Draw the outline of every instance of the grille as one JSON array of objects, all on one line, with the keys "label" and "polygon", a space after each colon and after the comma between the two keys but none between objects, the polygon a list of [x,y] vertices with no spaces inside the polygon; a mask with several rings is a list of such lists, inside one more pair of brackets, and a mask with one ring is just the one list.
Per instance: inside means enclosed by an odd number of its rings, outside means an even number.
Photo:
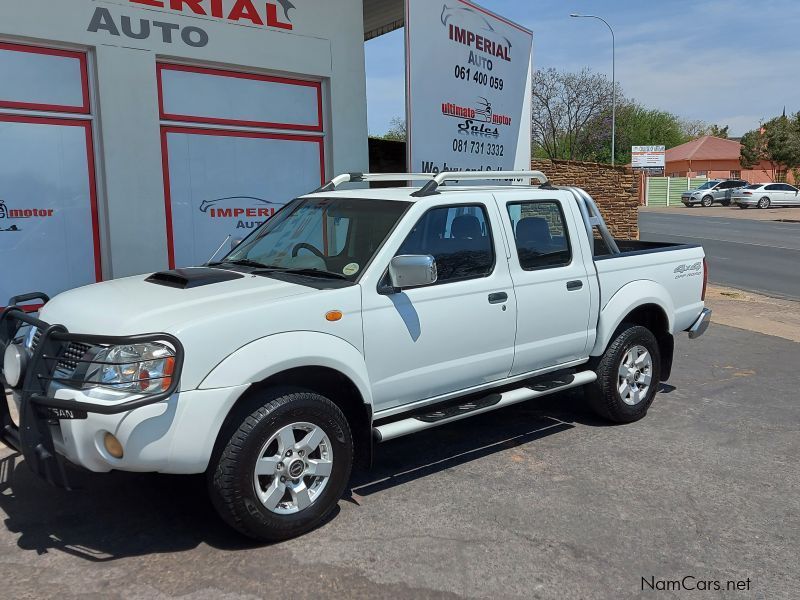
[{"label": "grille", "polygon": [[[74,371],[78,366],[79,362],[83,357],[91,348],[91,346],[75,342],[69,344],[65,353],[57,363],[58,367]],[[37,347],[42,335],[40,330],[36,329],[33,336],[31,346],[32,352]]]}]

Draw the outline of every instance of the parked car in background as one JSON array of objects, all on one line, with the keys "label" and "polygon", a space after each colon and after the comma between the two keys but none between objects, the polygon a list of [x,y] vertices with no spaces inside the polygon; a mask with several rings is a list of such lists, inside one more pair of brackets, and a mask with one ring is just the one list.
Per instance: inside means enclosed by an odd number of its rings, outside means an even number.
[{"label": "parked car in background", "polygon": [[710,207],[716,202],[726,206],[730,205],[735,191],[748,185],[748,181],[737,179],[724,180],[716,179],[708,181],[696,189],[690,190],[682,194],[681,201],[685,206],[691,207],[698,203],[704,207]]},{"label": "parked car in background", "polygon": [[733,196],[734,203],[743,209],[753,206],[763,209],[769,208],[771,206],[800,206],[800,191],[797,187],[783,183],[769,183],[767,184],[756,184],[750,185],[736,191]]}]

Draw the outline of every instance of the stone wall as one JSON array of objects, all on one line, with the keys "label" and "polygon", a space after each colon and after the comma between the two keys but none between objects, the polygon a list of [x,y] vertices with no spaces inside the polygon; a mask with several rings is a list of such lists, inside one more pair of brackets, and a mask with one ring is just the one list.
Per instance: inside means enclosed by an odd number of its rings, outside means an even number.
[{"label": "stone wall", "polygon": [[532,169],[544,172],[554,185],[574,186],[582,188],[588,192],[596,202],[613,236],[622,239],[639,239],[638,222],[638,179],[630,168],[585,162],[553,160],[533,160]]}]

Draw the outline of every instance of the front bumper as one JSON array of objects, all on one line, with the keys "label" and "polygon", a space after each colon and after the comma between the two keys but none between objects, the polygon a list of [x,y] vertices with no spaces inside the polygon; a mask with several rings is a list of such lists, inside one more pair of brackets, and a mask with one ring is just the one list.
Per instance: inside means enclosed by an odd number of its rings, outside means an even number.
[{"label": "front bumper", "polygon": [[[71,334],[64,326],[48,324],[12,304],[0,314],[0,352],[19,339],[19,330],[26,326],[36,327],[41,334],[33,352],[28,352],[23,379],[13,389],[4,378],[3,365],[0,365],[0,388],[4,396],[0,399],[0,441],[22,453],[29,467],[37,474],[58,487],[70,488],[64,468],[62,455],[80,458],[75,439],[86,440],[86,435],[72,436],[71,432],[93,426],[99,422],[124,421],[126,416],[139,409],[163,411],[161,407],[154,406],[167,400],[167,411],[179,387],[184,351],[180,341],[173,336],[164,333],[122,337]],[[136,396],[128,400],[104,401],[91,398],[81,391],[79,382],[63,376],[63,371],[59,371],[59,363],[69,360],[73,363],[89,363],[93,361],[69,355],[71,344],[98,345],[129,345],[152,342],[169,343],[175,350],[175,368],[168,388],[160,393]],[[19,412],[19,427],[14,423],[7,399],[9,394],[13,397]],[[46,302],[47,296],[32,294],[22,298],[31,301],[39,297]],[[100,439],[95,435],[92,444]]]},{"label": "front bumper", "polygon": [[696,339],[702,336],[708,328],[711,322],[712,310],[708,308],[704,308],[700,315],[690,328],[687,330],[690,339]]},{"label": "front bumper", "polygon": [[681,197],[681,201],[684,205],[689,206],[696,204],[699,204],[702,200],[690,197]]}]

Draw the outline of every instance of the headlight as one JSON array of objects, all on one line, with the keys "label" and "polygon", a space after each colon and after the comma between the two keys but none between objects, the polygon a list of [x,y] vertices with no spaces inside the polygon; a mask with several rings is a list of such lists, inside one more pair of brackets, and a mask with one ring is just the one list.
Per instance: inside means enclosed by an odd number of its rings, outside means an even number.
[{"label": "headlight", "polygon": [[123,392],[139,394],[148,393],[160,393],[170,388],[175,368],[175,352],[171,347],[157,343],[147,343],[135,345],[117,346],[106,348],[95,355],[85,380],[90,387],[99,386]]}]

